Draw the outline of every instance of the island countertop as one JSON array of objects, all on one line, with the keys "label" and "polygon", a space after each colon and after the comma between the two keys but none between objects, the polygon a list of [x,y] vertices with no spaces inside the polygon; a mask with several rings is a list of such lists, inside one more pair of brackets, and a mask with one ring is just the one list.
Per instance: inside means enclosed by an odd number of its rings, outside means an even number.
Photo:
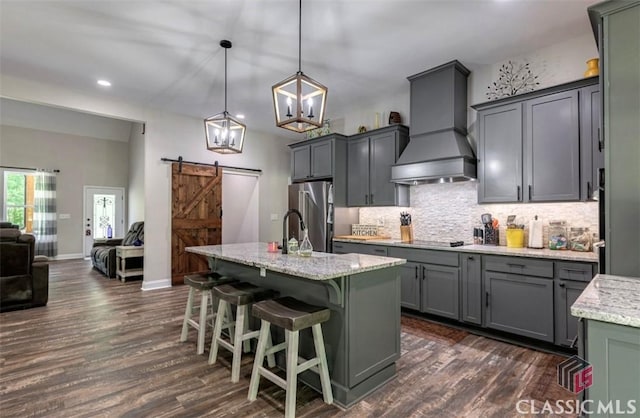
[{"label": "island countertop", "polygon": [[267,251],[268,244],[260,242],[229,244],[189,247],[184,250],[188,252],[255,267],[313,280],[323,281],[369,271],[405,264],[407,260],[397,258],[359,254],[336,254],[317,252],[313,252],[311,257],[304,257]]},{"label": "island countertop", "polygon": [[599,274],[594,278],[572,306],[571,314],[577,317],[633,327],[640,328],[640,278],[627,277]]}]

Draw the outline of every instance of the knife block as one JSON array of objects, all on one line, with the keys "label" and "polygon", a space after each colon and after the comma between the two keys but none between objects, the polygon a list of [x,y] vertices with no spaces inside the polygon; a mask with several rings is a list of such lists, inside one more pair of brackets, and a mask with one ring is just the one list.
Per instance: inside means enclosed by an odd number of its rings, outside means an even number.
[{"label": "knife block", "polygon": [[402,226],[401,224],[400,229],[401,241],[404,242],[409,242],[413,241],[413,230],[412,225],[410,225]]}]

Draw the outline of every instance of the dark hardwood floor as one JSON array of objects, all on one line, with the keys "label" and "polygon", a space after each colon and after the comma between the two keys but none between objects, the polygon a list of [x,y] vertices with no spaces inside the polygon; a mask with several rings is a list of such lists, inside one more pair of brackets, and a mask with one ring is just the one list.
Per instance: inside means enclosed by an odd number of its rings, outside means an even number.
[{"label": "dark hardwood floor", "polygon": [[[0,314],[0,417],[93,417],[98,416],[159,417],[208,416],[269,417],[283,415],[284,391],[263,378],[257,402],[251,403],[246,399],[250,376],[252,356],[243,358],[240,383],[230,383],[230,354],[221,349],[222,359],[214,366],[207,365],[207,355],[196,356],[195,330],[190,331],[189,342],[179,343],[179,337],[187,292],[185,286],[142,292],[139,281],[124,283],[106,278],[92,269],[88,261],[51,262],[49,303],[46,307]],[[516,400],[530,398],[539,402],[576,398],[556,384],[556,366],[563,357],[508,344],[418,319],[402,317],[402,353],[396,378],[348,410],[324,404],[320,395],[303,385],[298,386],[297,416],[306,417],[517,417]]]}]

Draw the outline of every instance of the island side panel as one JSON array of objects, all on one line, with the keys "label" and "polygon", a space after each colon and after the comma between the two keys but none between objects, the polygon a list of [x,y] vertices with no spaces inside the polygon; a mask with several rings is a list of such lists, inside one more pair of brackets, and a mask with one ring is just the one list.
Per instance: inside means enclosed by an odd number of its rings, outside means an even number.
[{"label": "island side panel", "polygon": [[[339,405],[347,407],[355,403],[396,375],[395,362],[400,354],[400,288],[399,267],[393,267],[356,274],[345,278],[344,307],[330,302],[329,292],[335,292],[325,283],[266,270],[266,277],[261,277],[258,268],[222,260],[212,262],[218,272],[259,286],[276,290],[283,296],[291,296],[308,303],[328,307],[331,312],[330,320],[322,324],[325,346],[335,402]],[[312,337],[310,330],[302,330],[300,336],[300,356],[310,358],[315,355]],[[316,373],[308,371],[299,375],[302,381],[319,391],[320,383]],[[272,331],[275,343],[284,339],[284,332],[277,328]],[[278,365],[284,366],[284,356],[279,356]],[[251,370],[242,370],[243,376]]]}]

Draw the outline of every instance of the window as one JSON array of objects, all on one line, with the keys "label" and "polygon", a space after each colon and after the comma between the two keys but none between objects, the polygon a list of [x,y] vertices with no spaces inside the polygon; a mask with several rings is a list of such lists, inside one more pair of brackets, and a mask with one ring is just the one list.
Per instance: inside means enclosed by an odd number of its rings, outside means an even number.
[{"label": "window", "polygon": [[19,225],[20,229],[29,233],[33,232],[33,221],[35,188],[35,178],[33,174],[18,172],[13,172],[5,171],[4,175],[5,193],[5,208],[4,219],[9,222]]}]

